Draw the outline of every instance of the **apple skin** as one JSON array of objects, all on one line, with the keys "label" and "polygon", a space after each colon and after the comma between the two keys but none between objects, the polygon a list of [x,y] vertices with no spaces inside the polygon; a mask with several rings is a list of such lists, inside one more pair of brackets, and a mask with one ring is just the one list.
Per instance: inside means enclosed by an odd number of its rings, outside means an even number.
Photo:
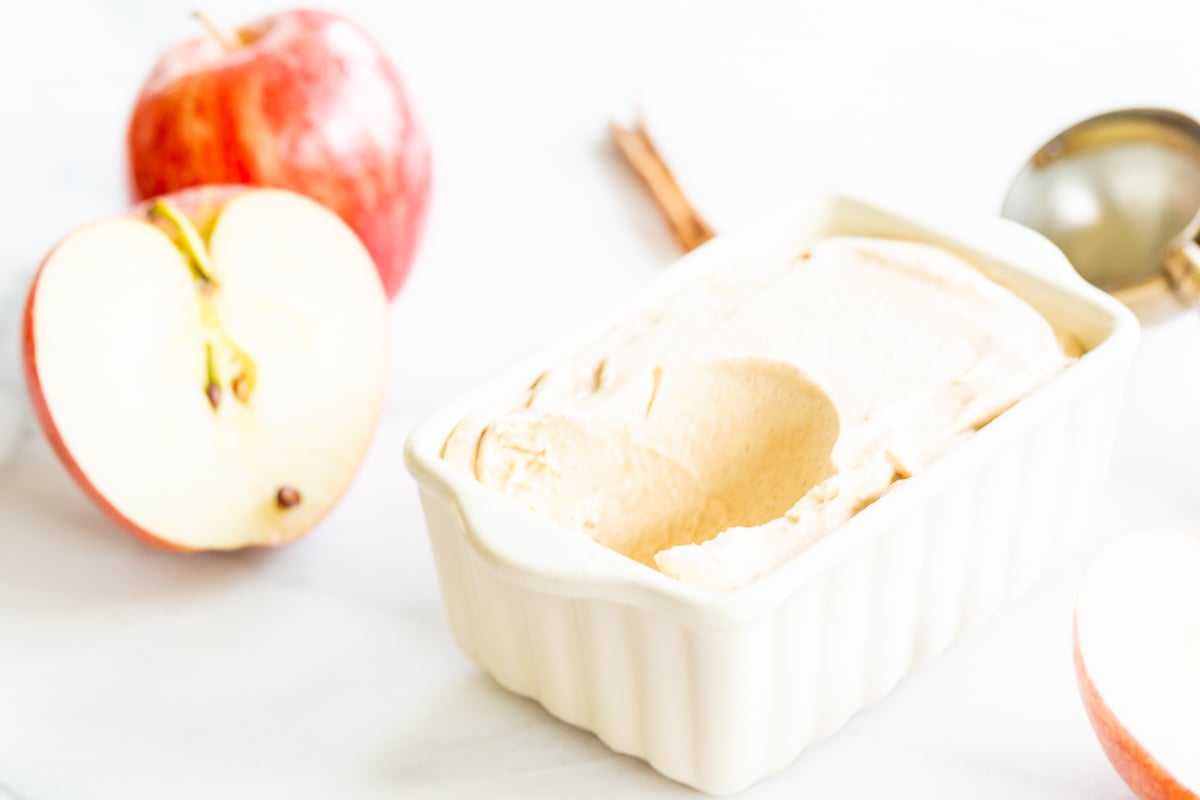
[{"label": "apple skin", "polygon": [[288,189],[308,196],[336,212],[359,236],[374,259],[389,299],[395,298],[409,273],[427,213],[432,177],[431,153],[425,132],[415,116],[400,78],[381,48],[362,30],[343,18],[321,11],[297,10],[266,17],[237,30],[243,44],[228,51],[210,35],[186,41],[164,55],[145,82],[131,116],[127,138],[130,189],[134,202],[201,184],[247,184]]},{"label": "apple skin", "polygon": [[1073,644],[1075,673],[1088,718],[1106,755],[1120,776],[1141,800],[1196,800],[1196,795],[1178,783],[1158,761],[1154,759],[1116,718],[1101,697],[1087,672],[1079,643],[1078,624],[1073,625]]},{"label": "apple skin", "polygon": [[[54,423],[38,374],[38,353],[35,338],[35,299],[42,270],[55,253],[57,245],[44,258],[31,283],[24,309],[21,333],[21,346],[24,377],[32,409],[51,447],[75,482],[106,516],[134,537],[159,549],[178,552],[204,552],[206,548],[193,548],[159,537],[139,526],[122,514],[90,481],[67,446]],[[186,215],[199,230],[208,230],[227,203],[236,197],[256,187],[226,184],[195,187],[164,196]],[[128,216],[145,220],[150,200],[130,208]]]}]

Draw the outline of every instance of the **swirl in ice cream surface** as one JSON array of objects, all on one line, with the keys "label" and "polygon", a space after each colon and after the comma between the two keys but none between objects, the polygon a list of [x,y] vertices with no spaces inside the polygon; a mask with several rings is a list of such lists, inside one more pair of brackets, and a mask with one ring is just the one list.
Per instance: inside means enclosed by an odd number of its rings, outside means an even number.
[{"label": "swirl in ice cream surface", "polygon": [[956,255],[933,245],[886,239],[836,237],[787,262],[737,265],[709,272],[665,301],[621,323],[600,339],[545,372],[508,407],[484,409],[459,423],[444,445],[444,458],[539,515],[686,583],[717,590],[742,586],[804,550],[1066,367],[1077,353],[1033,307]]}]

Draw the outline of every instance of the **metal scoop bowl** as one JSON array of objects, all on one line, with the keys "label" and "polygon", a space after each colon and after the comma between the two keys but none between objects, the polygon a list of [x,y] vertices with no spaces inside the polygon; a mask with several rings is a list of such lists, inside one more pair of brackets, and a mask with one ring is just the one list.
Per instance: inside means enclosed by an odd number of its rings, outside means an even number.
[{"label": "metal scoop bowl", "polygon": [[1002,215],[1036,230],[1059,246],[1082,276],[1096,286],[1111,291],[1125,290],[1162,280],[1163,273],[1179,295],[1190,303],[1200,301],[1200,123],[1186,115],[1169,110],[1135,108],[1105,113],[1073,125],[1042,146],[1016,176],[1003,205]]}]

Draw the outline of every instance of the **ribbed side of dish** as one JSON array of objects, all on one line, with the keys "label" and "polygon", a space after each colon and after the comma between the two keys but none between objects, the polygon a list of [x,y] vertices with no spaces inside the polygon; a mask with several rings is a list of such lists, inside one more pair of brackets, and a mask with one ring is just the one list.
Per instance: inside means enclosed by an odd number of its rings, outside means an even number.
[{"label": "ribbed side of dish", "polygon": [[970,461],[932,501],[887,521],[885,529],[826,571],[805,583],[771,612],[732,630],[694,630],[638,606],[531,590],[491,569],[472,549],[453,500],[423,486],[422,497],[450,625],[462,651],[509,690],[538,700],[552,715],[593,732],[612,749],[642,758],[666,776],[716,795],[737,791],[787,766],[807,746],[833,733],[856,711],[882,697],[909,672],[937,656],[953,639],[978,625],[1007,601],[1023,593],[1079,541],[1107,469],[1122,381],[1116,364],[1100,380],[1076,386],[1071,398],[1021,434],[998,446],[990,459]]}]

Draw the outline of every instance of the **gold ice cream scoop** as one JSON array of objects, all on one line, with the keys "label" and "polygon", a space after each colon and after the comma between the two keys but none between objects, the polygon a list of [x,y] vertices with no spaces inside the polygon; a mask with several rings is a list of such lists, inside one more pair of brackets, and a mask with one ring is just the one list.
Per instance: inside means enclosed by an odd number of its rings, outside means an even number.
[{"label": "gold ice cream scoop", "polygon": [[1200,303],[1200,129],[1200,123],[1187,115],[1164,109],[1136,108],[1108,112],[1075,124],[1043,145],[1014,179],[1004,203],[1002,215],[1042,233],[1062,249],[1080,274],[1094,285],[1112,292],[1153,283],[1164,274],[1181,298]]}]

